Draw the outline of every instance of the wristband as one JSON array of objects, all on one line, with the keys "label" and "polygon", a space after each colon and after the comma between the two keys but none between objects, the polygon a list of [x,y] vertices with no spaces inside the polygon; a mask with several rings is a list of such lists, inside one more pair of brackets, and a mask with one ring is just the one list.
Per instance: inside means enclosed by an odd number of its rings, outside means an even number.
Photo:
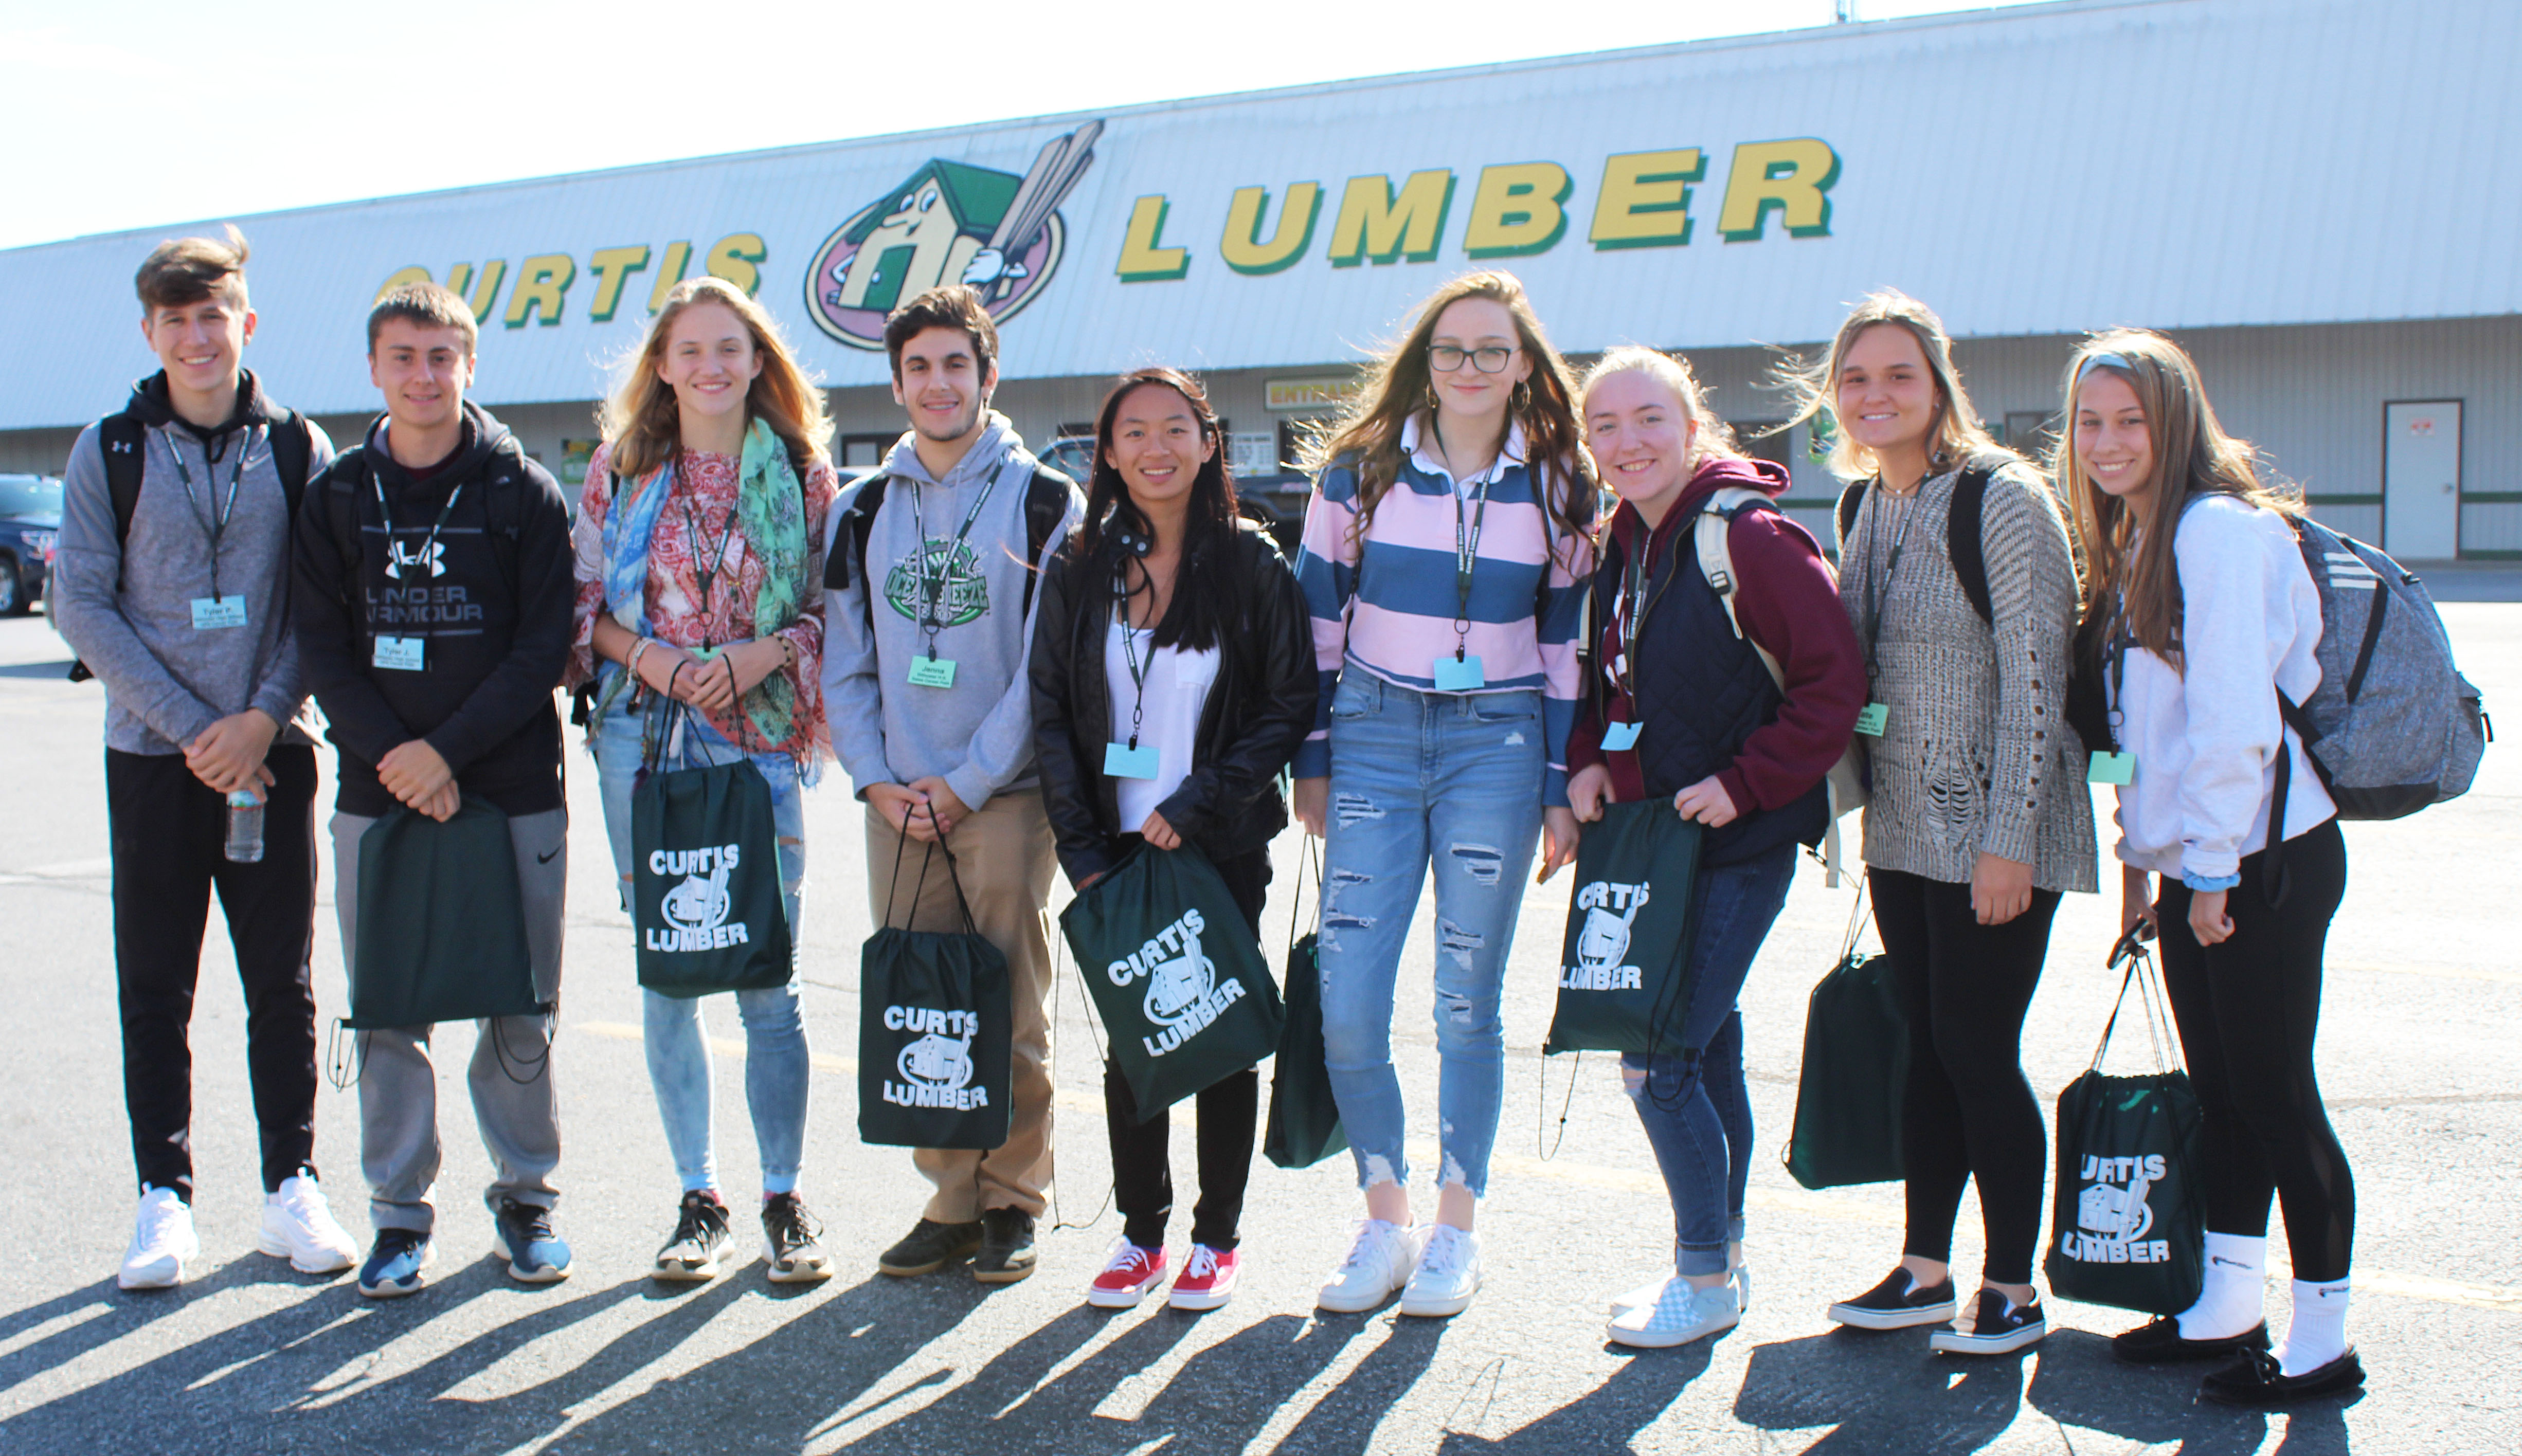
[{"label": "wristband", "polygon": [[624,664],[628,672],[644,686],[644,680],[639,679],[639,663],[647,650],[654,646],[654,639],[642,636],[638,639],[626,655]]}]

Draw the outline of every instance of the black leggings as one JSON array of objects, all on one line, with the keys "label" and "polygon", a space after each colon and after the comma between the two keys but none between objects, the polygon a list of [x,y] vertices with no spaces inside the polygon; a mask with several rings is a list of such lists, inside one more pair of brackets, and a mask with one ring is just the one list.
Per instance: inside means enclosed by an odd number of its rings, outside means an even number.
[{"label": "black leggings", "polygon": [[[1192,1242],[1222,1250],[1236,1248],[1256,1137],[1259,1081],[1256,1068],[1243,1068],[1195,1095],[1199,1193],[1191,1232]],[[1104,1085],[1116,1205],[1123,1216],[1123,1237],[1141,1248],[1162,1248],[1174,1199],[1170,1162],[1170,1115],[1161,1113],[1142,1123],[1133,1095],[1116,1063],[1106,1060]],[[1272,867],[1267,848],[1215,861],[1215,866],[1256,933]]]},{"label": "black leggings", "polygon": [[2270,906],[2262,887],[2264,851],[2240,861],[2241,883],[2225,895],[2233,935],[2215,946],[2200,946],[2187,923],[2194,892],[2167,875],[2157,906],[2164,978],[2180,1034],[2188,1071],[2204,1111],[2208,1226],[2212,1232],[2254,1237],[2265,1235],[2271,1196],[2280,1197],[2296,1279],[2324,1284],[2348,1277],[2356,1208],[2352,1173],[2319,1096],[2314,1062],[2326,933],[2345,892],[2348,858],[2334,818],[2285,842],[2284,861],[2291,887],[2282,906]]},{"label": "black leggings", "polygon": [[2046,1165],[2046,1137],[2039,1107],[2020,1066],[2020,1032],[2039,979],[2059,892],[2035,889],[2026,912],[2001,926],[1982,926],[1972,909],[1970,887],[1877,868],[1868,871],[1877,923],[1909,1022],[1910,1063],[1902,1109],[1902,1148],[1906,1173],[1906,1254],[1948,1261],[1953,1228],[1965,1186],[1977,1176],[1985,1235],[1985,1280],[2004,1284],[2030,1283],[2039,1228]]}]

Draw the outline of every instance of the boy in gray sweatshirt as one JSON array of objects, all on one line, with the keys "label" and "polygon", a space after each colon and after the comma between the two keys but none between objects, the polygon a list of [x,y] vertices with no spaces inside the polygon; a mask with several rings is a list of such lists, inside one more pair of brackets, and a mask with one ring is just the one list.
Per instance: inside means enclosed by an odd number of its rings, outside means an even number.
[{"label": "boy in gray sweatshirt", "polygon": [[[1075,483],[1042,467],[988,399],[998,381],[996,329],[975,291],[957,284],[929,290],[894,311],[886,328],[896,394],[912,424],[878,470],[844,490],[831,514],[823,683],[836,753],[865,804],[870,899],[875,922],[926,933],[964,929],[946,856],[923,853],[929,843],[949,848],[976,929],[1006,958],[1012,1000],[1012,1079],[1008,1140],[994,1151],[916,1149],[913,1160],[936,1189],[913,1230],[879,1258],[880,1270],[899,1277],[925,1273],[970,1255],[980,1282],[1014,1283],[1033,1272],[1035,1228],[1051,1174],[1050,956],[1041,922],[1054,864],[1053,840],[1034,777],[1027,659],[1034,634],[1034,581],[1084,511]],[[915,887],[891,885],[897,859],[926,866]]]},{"label": "boy in gray sweatshirt", "polygon": [[[125,1093],[142,1198],[118,1281],[123,1289],[175,1286],[200,1248],[191,1217],[189,1023],[210,892],[218,893],[249,1007],[249,1059],[266,1195],[257,1247],[308,1273],[347,1269],[356,1249],[330,1212],[310,1160],[317,1069],[308,957],[313,908],[312,806],[316,778],[312,740],[296,720],[305,696],[289,614],[290,531],[296,497],[333,451],[320,428],[270,402],[239,360],[257,322],[246,294],[246,241],[230,226],[224,240],[181,239],[159,246],[136,274],[145,337],[164,368],[135,386],[127,406],[80,433],[67,466],[64,520],[52,584],[57,627],[108,693],[106,764]],[[225,832],[229,810],[261,804],[260,858],[230,858]]]}]

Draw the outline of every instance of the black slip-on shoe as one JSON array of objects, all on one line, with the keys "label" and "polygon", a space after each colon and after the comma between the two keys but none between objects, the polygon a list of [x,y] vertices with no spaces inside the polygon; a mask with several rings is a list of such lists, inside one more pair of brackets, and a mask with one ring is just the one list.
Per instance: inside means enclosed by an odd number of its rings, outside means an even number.
[{"label": "black slip-on shoe", "polygon": [[911,1231],[879,1257],[879,1272],[896,1277],[909,1277],[932,1272],[950,1263],[972,1255],[981,1246],[984,1225],[978,1221],[949,1225],[921,1217]]},{"label": "black slip-on shoe", "polygon": [[2172,1363],[2228,1356],[2247,1350],[2266,1350],[2270,1342],[2265,1321],[2240,1335],[2220,1339],[2191,1340],[2180,1336],[2177,1316],[2165,1316],[2114,1337],[2112,1342],[2113,1354],[2121,1361],[2133,1364]]},{"label": "black slip-on shoe", "polygon": [[1951,1328],[1935,1331],[1930,1338],[1930,1349],[1937,1352],[1990,1355],[2016,1352],[2045,1337],[2045,1313],[2038,1297],[2019,1306],[1997,1290],[1982,1289],[1977,1297],[1972,1330],[1967,1333]]},{"label": "black slip-on shoe", "polygon": [[2265,1350],[2246,1350],[2238,1362],[2207,1376],[2202,1384],[2202,1394],[2220,1403],[2249,1407],[2271,1407],[2351,1394],[2360,1389],[2366,1377],[2353,1346],[2336,1359],[2297,1377],[2284,1376],[2277,1358]]},{"label": "black slip-on shoe", "polygon": [[1949,1322],[1956,1312],[1954,1286],[1949,1278],[1932,1286],[1918,1286],[1908,1270],[1897,1267],[1872,1290],[1852,1299],[1829,1305],[1828,1316],[1842,1325],[1872,1331],[1888,1331]]},{"label": "black slip-on shoe", "polygon": [[1015,1208],[991,1208],[983,1212],[978,1250],[973,1258],[974,1277],[982,1284],[1006,1284],[1021,1281],[1034,1272],[1037,1256],[1034,1240],[1036,1220]]}]

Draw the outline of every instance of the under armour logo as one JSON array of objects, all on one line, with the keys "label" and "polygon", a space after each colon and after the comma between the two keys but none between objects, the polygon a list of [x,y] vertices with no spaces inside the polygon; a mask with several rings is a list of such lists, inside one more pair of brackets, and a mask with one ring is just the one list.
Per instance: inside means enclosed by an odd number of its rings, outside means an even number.
[{"label": "under armour logo", "polygon": [[391,579],[400,580],[405,569],[425,568],[427,576],[434,578],[443,574],[444,544],[432,540],[422,547],[415,547],[403,542],[390,543],[385,574]]},{"label": "under armour logo", "polygon": [[110,447],[117,453],[132,453],[133,447],[129,441],[116,441]]}]

